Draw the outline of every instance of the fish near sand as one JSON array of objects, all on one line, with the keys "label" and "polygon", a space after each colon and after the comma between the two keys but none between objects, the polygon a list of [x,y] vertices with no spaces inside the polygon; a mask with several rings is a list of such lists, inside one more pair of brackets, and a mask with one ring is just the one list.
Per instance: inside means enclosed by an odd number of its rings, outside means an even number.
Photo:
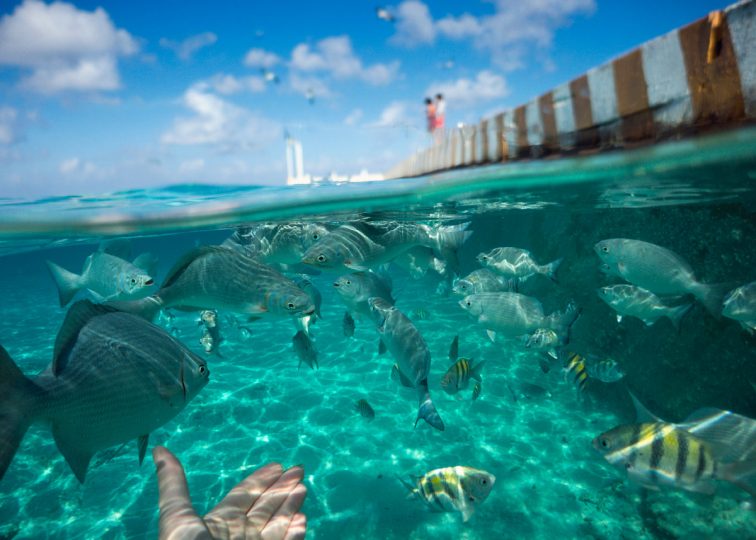
[{"label": "fish near sand", "polygon": [[474,366],[471,359],[461,358],[449,368],[443,377],[440,384],[443,390],[448,394],[453,395],[468,387],[471,379],[482,382],[480,373],[486,361],[480,362]]},{"label": "fish near sand", "polygon": [[430,510],[434,512],[461,512],[464,522],[468,521],[478,506],[484,502],[489,495],[496,480],[495,476],[485,471],[463,466],[456,466],[433,470],[420,477],[413,477],[414,485],[401,481],[409,489],[411,494],[415,495],[427,504]]},{"label": "fish near sand", "polygon": [[345,337],[352,337],[355,332],[355,322],[353,318],[348,311],[345,311],[342,323],[342,327],[343,333]]},{"label": "fish near sand", "polygon": [[89,255],[85,261],[80,275],[71,272],[50,261],[45,261],[57,287],[61,308],[71,301],[78,291],[86,289],[94,293],[99,301],[134,300],[148,296],[154,283],[153,276],[155,271],[156,261],[152,255],[145,253],[130,262],[115,254],[123,252],[104,243],[99,250]]},{"label": "fish near sand", "polygon": [[696,411],[680,424],[666,422],[652,415],[633,397],[638,413],[638,423],[618,426],[600,435],[593,440],[593,447],[611,464],[627,472],[629,478],[647,488],[669,487],[711,494],[716,490],[716,480],[732,483],[756,497],[756,420],[726,411],[710,408]]},{"label": "fish near sand", "polygon": [[699,282],[689,264],[678,255],[672,251],[657,245],[639,240],[617,238],[603,240],[594,245],[594,250],[599,258],[621,277],[632,284],[658,295],[676,295],[691,294],[703,304],[709,312],[716,316],[720,314],[722,299],[725,291],[721,285],[711,285]]},{"label": "fish near sand", "polygon": [[430,370],[431,355],[427,345],[421,334],[408,318],[398,309],[382,298],[370,298],[368,301],[373,319],[383,342],[397,363],[399,378],[411,383],[417,391],[419,402],[419,407],[415,425],[421,419],[440,431],[444,431],[444,425],[432,401],[428,387],[428,377]]},{"label": "fish near sand", "polygon": [[144,457],[150,432],[162,426],[179,414],[207,383],[209,374],[206,362],[160,328],[139,317],[86,301],[76,302],[68,311],[56,339],[52,364],[34,379],[27,378],[12,361],[5,349],[0,350],[0,479],[6,471],[28,427],[35,422],[49,423],[57,447],[80,482],[84,482],[91,458],[97,451],[137,439],[140,464]]},{"label": "fish near sand", "polygon": [[319,368],[317,358],[317,352],[314,347],[313,343],[306,333],[300,330],[295,335],[292,340],[293,346],[299,359],[298,367],[300,367],[302,362],[305,362],[312,370]]},{"label": "fish near sand", "polygon": [[375,412],[368,402],[364,398],[356,401],[355,404],[355,410],[364,418],[368,421],[372,421],[375,417]]}]

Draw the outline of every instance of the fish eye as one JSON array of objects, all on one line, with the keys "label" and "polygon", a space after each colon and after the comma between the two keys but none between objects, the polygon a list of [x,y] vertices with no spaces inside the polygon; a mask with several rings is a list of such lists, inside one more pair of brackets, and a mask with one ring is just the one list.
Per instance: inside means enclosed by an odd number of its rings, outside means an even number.
[{"label": "fish eye", "polygon": [[203,365],[202,364],[199,368],[199,373],[202,375],[204,375],[206,371],[206,367]]},{"label": "fish eye", "polygon": [[349,280],[347,280],[346,283],[347,285],[351,285],[351,281]]},{"label": "fish eye", "polygon": [[609,447],[609,443],[607,439],[605,438],[601,438],[599,442],[603,448],[607,448]]},{"label": "fish eye", "polygon": [[485,485],[487,484],[487,481],[484,477],[481,481],[482,484]]},{"label": "fish eye", "polygon": [[291,302],[290,301],[287,305],[287,308],[291,310],[295,308],[295,304]]},{"label": "fish eye", "polygon": [[466,302],[467,307],[468,306],[471,306],[471,302],[467,301],[469,302]]},{"label": "fish eye", "polygon": [[132,277],[130,280],[131,284],[134,285],[136,284],[136,279]]},{"label": "fish eye", "polygon": [[318,261],[320,262],[324,262],[326,261],[326,257],[323,255],[319,255],[317,258]]},{"label": "fish eye", "polygon": [[318,240],[319,238],[319,234],[314,232],[312,236],[314,240]]},{"label": "fish eye", "polygon": [[602,246],[602,248],[601,248],[603,252],[608,253],[609,251],[609,250],[608,246]]},{"label": "fish eye", "polygon": [[467,498],[469,499],[468,500],[472,502],[476,501],[475,500],[475,498],[471,496]]}]

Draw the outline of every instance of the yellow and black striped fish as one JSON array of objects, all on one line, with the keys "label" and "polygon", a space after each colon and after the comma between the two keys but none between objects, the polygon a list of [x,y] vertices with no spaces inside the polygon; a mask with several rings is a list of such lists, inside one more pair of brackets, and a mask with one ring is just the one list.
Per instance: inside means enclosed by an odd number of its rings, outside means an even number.
[{"label": "yellow and black striped fish", "polygon": [[465,358],[461,358],[448,369],[441,381],[441,385],[445,392],[452,395],[463,389],[467,388],[471,379],[482,382],[480,374],[485,361],[480,362],[473,367],[472,361]]},{"label": "yellow and black striped fish", "polygon": [[699,492],[712,493],[715,487],[713,481],[717,476],[717,464],[709,444],[674,424],[663,422],[651,422],[619,426],[594,438],[593,447],[600,452],[609,463],[627,470],[629,477],[645,486],[652,487],[666,485]]},{"label": "yellow and black striped fish", "polygon": [[579,391],[584,391],[586,385],[588,381],[589,376],[586,370],[585,359],[579,354],[572,352],[568,352],[566,355],[565,378],[569,375],[573,380],[572,382],[575,384]]},{"label": "yellow and black striped fish", "polygon": [[443,512],[460,511],[463,515],[463,520],[466,522],[474,512],[475,508],[487,498],[496,480],[495,476],[485,471],[463,466],[457,466],[432,470],[421,477],[415,478],[415,486],[403,482],[408,489],[423,500],[434,511]]}]

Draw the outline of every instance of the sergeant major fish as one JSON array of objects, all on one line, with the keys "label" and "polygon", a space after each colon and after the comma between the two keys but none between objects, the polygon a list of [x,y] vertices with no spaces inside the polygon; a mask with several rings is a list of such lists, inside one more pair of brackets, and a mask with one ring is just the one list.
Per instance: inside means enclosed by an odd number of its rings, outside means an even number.
[{"label": "sergeant major fish", "polygon": [[369,422],[375,418],[375,412],[368,402],[363,398],[355,402],[355,410],[364,418]]},{"label": "sergeant major fish", "polygon": [[112,249],[106,243],[101,245],[99,250],[87,257],[80,275],[71,272],[50,261],[45,261],[57,288],[61,307],[67,305],[73,298],[79,290],[87,289],[94,293],[99,301],[124,300],[134,300],[150,295],[150,289],[154,283],[153,277],[156,261],[152,255],[146,253],[139,256],[131,263],[116,255],[117,251]]},{"label": "sergeant major fish", "polygon": [[182,411],[208,381],[209,372],[204,361],[160,328],[139,317],[86,301],[76,302],[68,311],[56,339],[52,364],[33,380],[24,376],[4,349],[0,346],[0,410],[4,411],[0,429],[0,479],[6,471],[29,425],[40,420],[50,424],[56,445],[79,481],[83,484],[92,456],[98,451],[137,439],[140,464],[144,457],[150,432],[164,425]]},{"label": "sergeant major fish", "polygon": [[421,477],[414,477],[415,486],[403,481],[401,482],[415,495],[425,502],[433,512],[451,512],[456,511],[462,514],[464,523],[468,521],[478,506],[484,502],[489,495],[496,480],[495,476],[485,471],[463,466],[456,466],[432,470]]},{"label": "sergeant major fish", "polygon": [[427,381],[430,370],[431,355],[427,345],[421,334],[408,318],[394,306],[382,298],[370,298],[368,301],[373,319],[383,342],[396,361],[400,377],[409,382],[417,391],[419,402],[419,407],[415,426],[421,418],[436,429],[443,431],[444,425],[431,399]]},{"label": "sergeant major fish", "polygon": [[672,323],[674,327],[678,328],[682,318],[690,309],[693,305],[689,303],[673,307],[666,305],[653,293],[638,286],[623,284],[597,288],[599,297],[617,312],[617,321],[621,322],[623,315],[635,317],[641,320],[648,326],[652,325],[662,317],[667,317]]},{"label": "sergeant major fish", "polygon": [[756,420],[726,411],[715,409],[702,409],[695,412],[682,424],[669,423],[651,415],[634,399],[639,412],[639,423],[618,426],[600,435],[593,440],[593,446],[611,464],[627,472],[629,478],[645,487],[656,489],[660,486],[674,487],[696,492],[714,493],[716,480],[727,481],[756,496]]},{"label": "sergeant major fish", "polygon": [[486,361],[481,361],[476,365],[472,366],[472,361],[462,357],[449,368],[443,377],[440,384],[444,391],[448,394],[453,395],[467,388],[471,379],[482,382],[480,373]]},{"label": "sergeant major fish", "polygon": [[689,264],[674,252],[654,244],[638,240],[618,238],[599,241],[593,248],[602,261],[606,263],[624,279],[633,284],[659,295],[679,295],[690,293],[701,302],[715,316],[719,315],[723,293],[722,285],[710,285],[699,282]]},{"label": "sergeant major fish", "polygon": [[556,271],[560,265],[563,259],[558,259],[550,263],[543,265],[536,263],[529,251],[523,249],[511,247],[498,247],[486,253],[480,253],[477,257],[478,262],[483,266],[497,272],[503,276],[523,280],[535,274],[540,274],[544,275],[550,279],[556,282]]},{"label": "sergeant major fish", "polygon": [[722,315],[735,320],[739,322],[743,328],[752,334],[756,331],[756,282],[752,282],[735,289],[728,294],[723,303]]}]

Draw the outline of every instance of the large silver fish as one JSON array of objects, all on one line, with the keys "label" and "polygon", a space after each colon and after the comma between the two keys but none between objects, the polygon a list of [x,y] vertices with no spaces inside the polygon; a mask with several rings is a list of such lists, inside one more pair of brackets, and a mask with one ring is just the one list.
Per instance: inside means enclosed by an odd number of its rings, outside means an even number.
[{"label": "large silver fish", "polygon": [[103,244],[98,251],[89,255],[86,259],[80,275],[71,272],[50,261],[45,261],[58,289],[60,305],[64,306],[70,302],[79,290],[87,289],[94,293],[99,301],[113,301],[134,300],[148,296],[154,282],[153,277],[157,260],[150,254],[142,254],[131,263],[115,254],[119,252],[109,248],[107,244]]},{"label": "large silver fish", "polygon": [[159,291],[155,296],[133,303],[115,304],[120,309],[141,314],[150,320],[160,308],[173,308],[182,310],[197,311],[208,309],[220,309],[257,316],[271,315],[301,317],[314,313],[315,307],[309,295],[290,280],[271,267],[239,251],[218,246],[205,246],[191,251],[182,258],[169,273]]},{"label": "large silver fish", "polygon": [[517,292],[517,279],[512,279],[508,280],[486,268],[473,271],[466,276],[455,281],[453,288],[453,293],[463,296],[486,292]]},{"label": "large silver fish", "polygon": [[735,289],[728,294],[724,300],[722,314],[726,317],[736,320],[752,335],[756,330],[756,282],[752,282]]},{"label": "large silver fish", "polygon": [[544,275],[550,279],[556,282],[556,271],[560,265],[563,259],[558,259],[550,263],[543,265],[538,264],[533,258],[530,252],[523,249],[512,247],[501,247],[493,249],[489,252],[480,253],[477,257],[478,262],[483,266],[495,271],[505,277],[519,279],[526,279],[535,274],[540,274]]},{"label": "large silver fish", "polygon": [[239,227],[222,245],[226,247],[245,249],[249,254],[258,256],[263,262],[290,265],[295,265],[299,263],[309,247],[329,233],[325,226],[315,223],[260,223]]},{"label": "large silver fish", "polygon": [[415,246],[423,246],[434,249],[444,258],[454,257],[458,248],[465,242],[471,233],[465,230],[469,223],[450,226],[431,227],[420,224],[389,222],[369,222],[361,221],[343,225],[330,233],[308,249],[302,259],[303,263],[334,271],[343,271],[345,267],[354,270],[366,270],[388,262]]},{"label": "large silver fish", "polygon": [[432,401],[428,388],[428,377],[430,369],[431,356],[427,344],[418,330],[404,314],[383,298],[369,298],[370,311],[383,342],[396,361],[400,377],[412,384],[417,390],[420,405],[415,425],[421,418],[435,428],[444,431],[444,425]]},{"label": "large silver fish", "polygon": [[659,295],[679,295],[690,293],[701,302],[713,315],[719,315],[724,291],[721,285],[710,285],[699,282],[689,264],[674,252],[660,246],[639,240],[617,238],[603,240],[594,245],[594,249],[601,260],[609,266],[610,273],[615,273],[631,283]]},{"label": "large silver fish", "polygon": [[353,273],[339,277],[334,283],[335,290],[347,308],[349,312],[370,318],[370,309],[367,300],[372,297],[380,297],[392,304],[395,303],[391,290],[391,283],[389,278],[377,274],[371,271]]},{"label": "large silver fish", "polygon": [[84,481],[90,460],[95,452],[137,438],[140,464],[145,454],[149,432],[162,426],[178,414],[208,382],[209,371],[204,361],[160,328],[138,317],[86,301],[79,301],[70,308],[56,339],[52,365],[33,380],[24,376],[4,349],[0,346],[0,479],[6,471],[28,427],[38,421],[49,423],[57,447],[80,482]]},{"label": "large silver fish", "polygon": [[495,341],[498,335],[505,337],[521,337],[531,333],[540,328],[555,330],[563,343],[567,342],[570,328],[580,314],[580,309],[572,303],[562,312],[555,312],[545,317],[541,302],[534,298],[517,293],[499,292],[501,293],[482,293],[470,295],[461,300],[458,304],[487,329],[490,340]]},{"label": "large silver fish", "polygon": [[667,317],[677,329],[682,318],[693,305],[689,303],[672,307],[665,304],[652,292],[637,286],[624,284],[618,284],[597,289],[598,296],[617,312],[617,322],[621,321],[623,315],[635,317],[641,320],[648,326],[652,325],[660,318]]}]

